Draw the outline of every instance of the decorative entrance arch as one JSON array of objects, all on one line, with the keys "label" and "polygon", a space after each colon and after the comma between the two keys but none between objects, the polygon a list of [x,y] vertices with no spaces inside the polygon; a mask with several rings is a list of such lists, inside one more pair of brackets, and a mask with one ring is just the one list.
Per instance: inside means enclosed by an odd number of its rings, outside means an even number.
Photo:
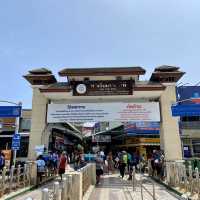
[{"label": "decorative entrance arch", "polygon": [[[131,120],[135,121],[142,120],[151,121],[157,115],[160,110],[160,116],[161,132],[160,130],[161,147],[164,151],[166,160],[178,160],[182,159],[182,154],[178,123],[178,119],[171,116],[171,104],[176,102],[176,82],[183,76],[184,72],[179,71],[179,68],[170,66],[162,66],[155,69],[149,81],[140,81],[139,76],[145,74],[145,70],[140,67],[103,68],[97,68],[65,69],[59,72],[60,76],[66,77],[69,80],[65,82],[57,82],[57,81],[51,71],[43,68],[30,71],[27,75],[23,76],[31,83],[33,89],[32,108],[32,124],[30,137],[29,154],[29,159],[35,159],[34,147],[42,143],[41,137],[49,120],[49,114],[47,119],[48,104],[69,104],[73,106],[80,104],[89,105],[88,103],[93,104],[100,105],[112,103],[116,105],[120,104],[127,105],[130,103],[136,106],[137,111],[137,105],[148,105],[158,104],[160,109],[153,108],[146,109],[146,113],[141,109],[138,108],[138,113],[133,111],[134,116],[139,115],[136,118],[129,116],[122,120],[126,121]],[[66,118],[66,112],[64,119],[61,111],[60,116],[60,120],[73,119],[74,116],[70,118]],[[151,117],[147,116],[151,109],[155,112]],[[44,141],[48,142],[47,136]],[[109,108],[105,111],[108,113]]]}]

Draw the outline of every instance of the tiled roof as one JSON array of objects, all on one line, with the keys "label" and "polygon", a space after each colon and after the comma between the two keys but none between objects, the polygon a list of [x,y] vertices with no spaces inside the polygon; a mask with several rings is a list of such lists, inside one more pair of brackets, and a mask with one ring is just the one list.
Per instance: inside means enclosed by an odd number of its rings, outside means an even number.
[{"label": "tiled roof", "polygon": [[65,82],[59,82],[45,86],[41,88],[40,89],[41,92],[67,92],[71,91],[71,85],[70,87],[69,83]]},{"label": "tiled roof", "polygon": [[105,68],[107,67],[101,68],[66,68],[60,71],[59,74],[61,76],[97,76],[114,75],[141,75],[145,74],[145,70],[141,67],[137,66],[138,67],[113,67]]}]

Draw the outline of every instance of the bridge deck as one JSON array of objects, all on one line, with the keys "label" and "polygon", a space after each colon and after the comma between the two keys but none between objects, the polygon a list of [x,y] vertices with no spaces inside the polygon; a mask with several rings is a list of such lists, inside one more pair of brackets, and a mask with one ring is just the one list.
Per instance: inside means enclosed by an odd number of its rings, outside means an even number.
[{"label": "bridge deck", "polygon": [[[139,182],[138,183],[135,191],[133,193],[133,188],[131,182],[126,180],[126,178],[125,177],[123,181],[118,175],[106,175],[102,177],[101,182],[95,189],[91,196],[89,200],[138,200],[142,200],[141,196],[141,188]],[[175,196],[168,191],[162,186],[161,186],[154,182],[155,186],[156,196],[156,200],[173,200],[180,199],[179,197]],[[144,185],[152,194],[153,189],[152,184],[149,178],[145,177],[143,177]],[[144,199],[143,200],[149,200],[153,199],[148,193],[144,191],[143,194],[144,195]],[[139,181],[139,175],[136,175],[136,177]]]}]

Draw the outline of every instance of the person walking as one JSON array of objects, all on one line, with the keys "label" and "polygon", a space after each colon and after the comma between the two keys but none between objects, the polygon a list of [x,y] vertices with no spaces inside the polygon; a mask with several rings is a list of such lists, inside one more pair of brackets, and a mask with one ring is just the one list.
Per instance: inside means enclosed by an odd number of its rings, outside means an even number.
[{"label": "person walking", "polygon": [[62,176],[65,172],[66,167],[67,163],[67,159],[66,152],[62,152],[59,162],[59,174],[61,178],[62,181]]},{"label": "person walking", "polygon": [[36,161],[37,165],[37,183],[41,183],[42,182],[42,178],[45,173],[46,165],[45,161],[44,160],[42,155],[40,155],[37,159]]},{"label": "person walking", "polygon": [[119,166],[120,174],[123,180],[125,174],[125,170],[127,165],[128,160],[128,156],[126,152],[127,151],[122,151],[122,153],[120,157],[120,165]]},{"label": "person walking", "polygon": [[99,184],[101,175],[103,175],[103,167],[104,159],[103,161],[101,154],[100,156],[100,152],[97,152],[96,159],[95,157],[96,167],[96,184]]},{"label": "person walking", "polygon": [[0,156],[0,170],[4,170],[3,169],[5,165],[5,157],[3,153],[1,151]]},{"label": "person walking", "polygon": [[108,169],[108,175],[111,171],[111,175],[113,171],[113,159],[112,152],[109,152],[107,157]]}]

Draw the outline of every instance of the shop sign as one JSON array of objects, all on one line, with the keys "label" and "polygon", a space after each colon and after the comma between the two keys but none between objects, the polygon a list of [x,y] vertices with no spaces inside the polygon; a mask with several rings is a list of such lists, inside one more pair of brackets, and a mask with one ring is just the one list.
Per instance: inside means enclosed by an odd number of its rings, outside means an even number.
[{"label": "shop sign", "polygon": [[82,134],[84,137],[88,137],[91,136],[94,131],[94,128],[92,127],[82,127]]},{"label": "shop sign", "polygon": [[172,116],[176,117],[179,116],[181,117],[182,115],[182,117],[187,116],[200,116],[200,104],[191,104],[185,105],[187,104],[180,105],[182,104],[176,104],[178,105],[173,105],[171,106]]},{"label": "shop sign", "polygon": [[159,134],[160,130],[160,123],[158,122],[126,122],[128,123],[124,123],[124,128],[125,132],[129,135],[135,135],[152,134]]},{"label": "shop sign", "polygon": [[0,106],[0,118],[8,118],[13,117],[11,118],[20,117],[21,115],[21,106]]},{"label": "shop sign", "polygon": [[104,96],[109,95],[107,96],[114,95],[132,95],[133,93],[133,80],[110,80],[106,81],[76,81],[72,83],[73,91],[73,96]]},{"label": "shop sign", "polygon": [[74,122],[94,122],[99,121],[97,122],[116,121],[120,122],[135,121],[152,121],[156,122],[160,121],[160,111],[158,102],[138,103],[127,103],[120,102],[116,103],[94,103],[72,104],[48,104],[47,122],[50,123]]},{"label": "shop sign", "polygon": [[132,144],[147,143],[160,143],[160,138],[129,138],[126,140],[126,144]]},{"label": "shop sign", "polygon": [[98,142],[96,143],[110,143],[111,141],[111,136],[109,135],[96,135],[92,136],[92,142],[94,143]]},{"label": "shop sign", "polygon": [[4,153],[5,159],[5,166],[9,168],[10,167],[11,159],[11,150],[2,150],[3,155]]},{"label": "shop sign", "polygon": [[12,140],[12,150],[19,150],[20,148],[21,135],[19,134],[14,134]]}]

